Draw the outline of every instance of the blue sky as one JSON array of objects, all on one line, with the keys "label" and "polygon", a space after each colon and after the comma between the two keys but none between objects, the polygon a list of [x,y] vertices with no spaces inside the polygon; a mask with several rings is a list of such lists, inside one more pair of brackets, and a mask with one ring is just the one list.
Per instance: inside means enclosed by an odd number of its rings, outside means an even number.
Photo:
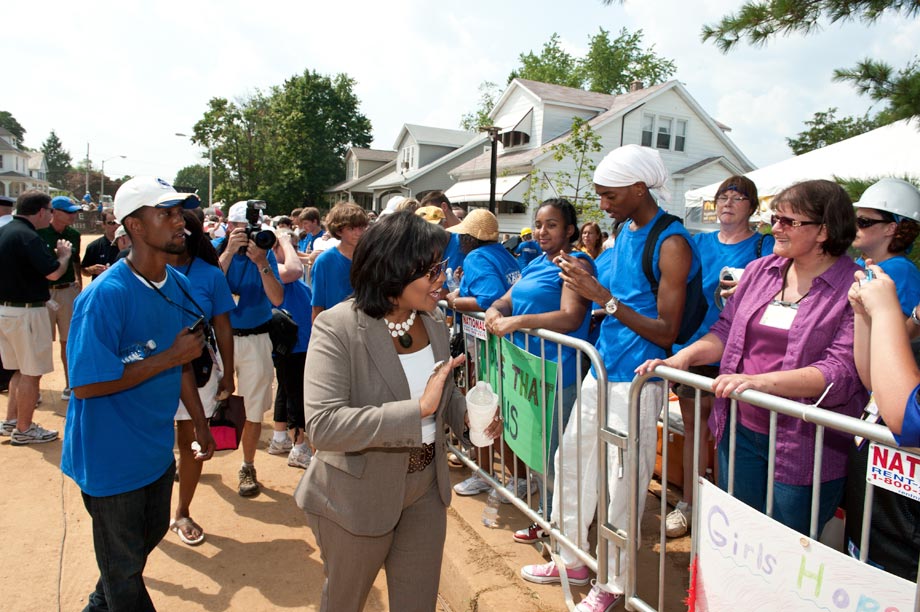
[{"label": "blue sky", "polygon": [[284,79],[309,69],[328,74],[344,72],[355,79],[362,110],[372,122],[375,148],[391,148],[403,122],[457,128],[462,114],[476,107],[479,83],[488,80],[504,85],[521,52],[538,51],[555,31],[569,51],[580,55],[599,26],[616,33],[621,27],[645,30],[645,42],[677,63],[677,77],[710,114],[733,129],[730,136],[756,165],[762,166],[791,156],[783,137],[795,135],[814,112],[837,106],[841,114],[864,113],[871,104],[846,85],[830,82],[834,67],[849,67],[864,57],[876,57],[902,67],[912,56],[920,36],[920,20],[887,17],[871,27],[859,23],[828,25],[813,35],[780,38],[759,49],[743,45],[726,55],[699,39],[700,27],[741,5],[737,0],[629,0],[623,5],[603,6],[599,0],[509,2],[473,0],[402,0],[319,3],[170,0],[64,2],[48,0],[37,10],[28,2],[6,3],[2,10],[4,30],[0,46],[5,62],[0,109],[10,111],[27,130],[26,145],[38,148],[53,128],[75,159],[85,157],[87,143],[96,169],[102,160],[125,154],[106,163],[108,176],[157,174],[171,181],[180,167],[199,162],[199,149],[174,133],[189,133],[213,96],[233,98],[282,83]]}]

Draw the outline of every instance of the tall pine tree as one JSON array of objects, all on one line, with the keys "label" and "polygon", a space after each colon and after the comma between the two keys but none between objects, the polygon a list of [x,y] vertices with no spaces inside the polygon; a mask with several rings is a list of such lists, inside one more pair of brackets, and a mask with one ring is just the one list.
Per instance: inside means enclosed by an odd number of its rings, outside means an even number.
[{"label": "tall pine tree", "polygon": [[53,129],[41,148],[48,166],[48,180],[52,186],[61,187],[64,185],[64,178],[71,168],[72,158],[68,151],[64,149],[60,140]]}]

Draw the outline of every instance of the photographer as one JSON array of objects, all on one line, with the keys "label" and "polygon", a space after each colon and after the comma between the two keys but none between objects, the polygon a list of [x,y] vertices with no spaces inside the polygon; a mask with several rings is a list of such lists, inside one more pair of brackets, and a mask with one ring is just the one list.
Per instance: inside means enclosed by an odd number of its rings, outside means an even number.
[{"label": "photographer", "polygon": [[266,203],[258,200],[239,201],[229,209],[227,217],[228,236],[214,241],[221,268],[224,272],[231,290],[237,300],[237,305],[230,313],[230,319],[234,332],[234,351],[238,393],[245,399],[246,419],[242,437],[243,461],[239,474],[239,495],[246,497],[257,495],[260,489],[254,466],[255,452],[261,431],[263,415],[272,405],[271,382],[273,378],[272,347],[268,332],[273,307],[281,304],[284,296],[275,255],[270,251],[275,241],[273,232],[261,230],[262,211]]}]

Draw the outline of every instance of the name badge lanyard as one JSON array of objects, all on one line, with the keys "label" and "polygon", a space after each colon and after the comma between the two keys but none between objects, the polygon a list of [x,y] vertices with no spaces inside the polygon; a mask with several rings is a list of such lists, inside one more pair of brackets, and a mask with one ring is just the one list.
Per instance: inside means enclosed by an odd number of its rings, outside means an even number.
[{"label": "name badge lanyard", "polygon": [[784,269],[783,278],[783,283],[779,300],[774,298],[767,308],[761,320],[762,325],[784,330],[790,330],[797,312],[800,303],[808,294],[811,289],[794,302],[785,301],[785,292],[788,283],[787,278],[791,264]]}]

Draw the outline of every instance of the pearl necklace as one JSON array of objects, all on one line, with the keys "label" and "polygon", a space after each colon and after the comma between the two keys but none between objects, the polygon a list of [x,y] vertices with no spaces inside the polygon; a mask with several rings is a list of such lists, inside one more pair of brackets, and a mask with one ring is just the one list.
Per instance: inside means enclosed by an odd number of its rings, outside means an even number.
[{"label": "pearl necklace", "polygon": [[398,338],[398,342],[402,347],[407,349],[411,347],[413,341],[411,336],[407,333],[414,323],[418,311],[412,310],[407,320],[401,323],[394,323],[385,318],[383,319],[387,326],[390,334],[394,338]]}]

